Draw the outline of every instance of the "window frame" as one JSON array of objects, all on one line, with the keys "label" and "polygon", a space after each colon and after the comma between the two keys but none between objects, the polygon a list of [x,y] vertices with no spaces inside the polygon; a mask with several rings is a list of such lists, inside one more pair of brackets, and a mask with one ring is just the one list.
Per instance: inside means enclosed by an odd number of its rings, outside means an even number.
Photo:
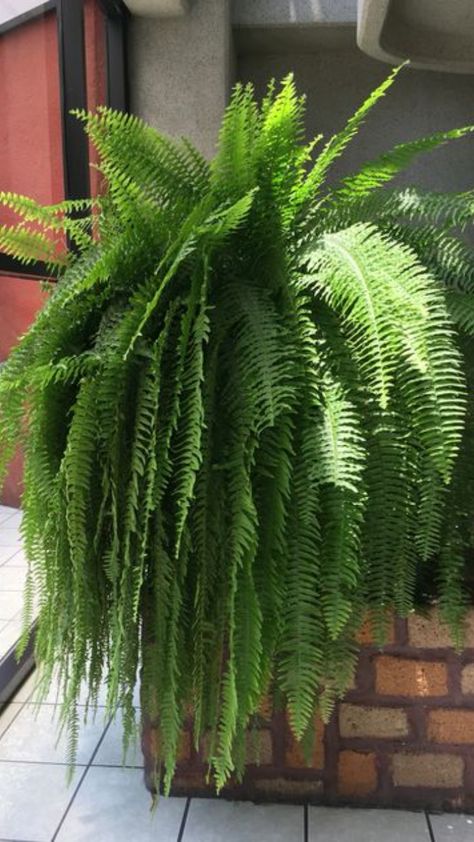
[{"label": "window frame", "polygon": [[[70,113],[72,109],[87,109],[84,26],[84,0],[48,0],[0,25],[0,36],[48,12],[55,12],[58,35],[58,60],[59,68],[64,195],[65,199],[87,198],[90,194],[89,179],[89,154],[87,137],[79,121]],[[97,0],[105,16],[106,63],[106,104],[114,109],[128,111],[127,42],[128,9],[122,0]],[[10,255],[0,251],[0,283],[2,275],[11,275],[32,280],[40,280],[50,275],[43,263],[38,261],[27,267]]]},{"label": "window frame", "polygon": [[[86,198],[89,194],[89,158],[88,139],[79,122],[70,114],[70,109],[87,107],[84,30],[84,0],[51,0],[0,25],[0,36],[46,12],[55,11],[57,17],[64,180],[64,194],[66,199]],[[116,110],[128,111],[127,58],[127,25],[129,14],[122,0],[98,0],[105,15],[106,55],[106,80],[107,104]],[[33,623],[31,636],[27,648],[19,662],[16,658],[16,643],[5,653],[0,653],[0,711],[34,667],[34,644],[36,623]],[[45,265],[39,261],[26,268],[10,255],[0,252],[0,284],[4,275],[39,281],[48,276]]]}]

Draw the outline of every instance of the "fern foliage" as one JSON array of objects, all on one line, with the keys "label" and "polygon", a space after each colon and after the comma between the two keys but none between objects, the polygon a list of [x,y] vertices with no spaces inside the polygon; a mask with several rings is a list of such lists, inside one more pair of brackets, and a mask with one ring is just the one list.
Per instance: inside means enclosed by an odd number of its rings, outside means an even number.
[{"label": "fern foliage", "polygon": [[[464,602],[465,552],[473,540],[468,500],[474,495],[471,366],[474,336],[474,259],[463,233],[474,220],[474,193],[443,195],[386,186],[414,157],[471,131],[463,128],[399,146],[330,188],[325,178],[372,108],[394,82],[396,70],[317,155],[317,142],[303,141],[304,104],[290,76],[259,105],[250,86],[237,86],[223,121],[217,155],[209,165],[189,143],[164,138],[135,117],[104,110],[78,115],[99,153],[107,194],[91,203],[69,203],[43,208],[21,196],[1,193],[0,200],[19,216],[19,224],[0,230],[0,247],[24,260],[42,258],[58,278],[42,312],[11,354],[0,375],[0,464],[3,474],[18,443],[25,451],[24,536],[30,563],[24,627],[29,624],[35,590],[41,607],[35,648],[47,682],[57,668],[65,690],[63,721],[70,731],[72,756],[77,733],[77,701],[85,681],[92,706],[105,680],[109,712],[123,709],[126,743],[134,728],[134,687],[140,680],[142,714],[159,726],[155,777],[169,791],[175,770],[180,733],[192,708],[196,748],[204,742],[217,789],[245,769],[245,736],[268,692],[282,700],[297,739],[307,738],[317,707],[326,718],[350,680],[355,658],[354,635],[366,609],[378,616],[381,636],[387,608],[405,614],[413,608],[423,575],[435,583],[444,616],[459,630]],[[74,252],[64,253],[66,239],[75,243]]]}]

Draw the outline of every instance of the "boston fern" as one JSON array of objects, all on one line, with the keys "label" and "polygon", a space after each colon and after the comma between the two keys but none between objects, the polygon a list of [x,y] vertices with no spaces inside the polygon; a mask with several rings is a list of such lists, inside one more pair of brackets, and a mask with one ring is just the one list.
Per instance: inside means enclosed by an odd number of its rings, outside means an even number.
[{"label": "boston fern", "polygon": [[423,579],[433,581],[443,615],[458,633],[464,604],[465,554],[471,540],[470,500],[474,499],[472,391],[466,387],[474,326],[474,258],[461,233],[474,219],[474,192],[447,195],[385,186],[418,155],[473,130],[446,131],[396,147],[332,187],[325,179],[372,107],[394,82],[396,70],[316,156],[318,140],[303,143],[303,103],[289,77],[257,106],[251,86],[237,86],[223,121],[218,152],[209,165],[189,143],[169,141],[134,117],[101,108],[93,115],[79,114],[100,156],[106,194],[94,200],[43,207],[23,197],[3,193],[2,202],[22,218],[18,225],[0,229],[0,247],[26,262],[42,258],[59,277],[44,308],[8,359],[0,378],[1,461],[4,470],[19,443],[25,449],[24,538],[30,564],[24,626],[31,622],[35,592],[41,609],[35,647],[47,682],[58,669],[65,696],[63,715],[74,751],[78,725],[77,701],[85,680],[92,705],[105,678],[110,712],[122,709],[126,742],[134,728],[134,689],[140,672],[142,716],[159,727],[155,778],[170,790],[182,728],[192,710],[195,745],[204,745],[217,788],[244,772],[246,733],[269,692],[286,709],[296,739],[308,739],[316,707],[326,716],[349,683],[356,659],[355,633],[365,612],[371,612],[382,639],[387,610],[411,611]]}]

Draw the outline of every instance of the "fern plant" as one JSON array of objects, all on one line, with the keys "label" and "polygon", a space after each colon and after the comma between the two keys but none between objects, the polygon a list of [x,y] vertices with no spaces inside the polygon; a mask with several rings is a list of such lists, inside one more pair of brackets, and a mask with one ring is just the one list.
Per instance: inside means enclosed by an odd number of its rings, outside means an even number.
[{"label": "fern plant", "polygon": [[[74,754],[78,725],[77,699],[85,681],[92,706],[105,679],[109,712],[123,710],[125,743],[134,729],[134,690],[140,670],[142,716],[159,725],[159,744],[153,748],[157,786],[170,790],[181,731],[192,707],[196,748],[206,739],[209,767],[218,789],[245,769],[245,734],[267,693],[280,697],[297,740],[308,737],[317,707],[326,718],[351,679],[357,651],[353,638],[365,611],[371,611],[382,638],[388,608],[405,615],[416,603],[418,583],[428,569],[445,618],[459,632],[464,604],[465,550],[473,542],[469,507],[474,491],[471,367],[474,324],[474,259],[460,232],[474,219],[474,192],[449,195],[386,187],[417,155],[472,132],[472,127],[444,132],[397,147],[331,187],[326,179],[332,165],[353,139],[369,111],[394,82],[396,69],[317,155],[318,138],[307,145],[303,139],[304,104],[290,76],[258,106],[251,86],[237,86],[222,123],[218,153],[210,165],[189,143],[163,137],[136,118],[104,109],[79,116],[99,154],[107,192],[96,200],[41,207],[25,197],[2,193],[1,201],[20,216],[17,226],[1,228],[0,247],[25,262],[42,258],[58,278],[45,307],[10,356],[0,376],[1,471],[20,443],[25,452],[24,537],[29,564],[24,627],[29,628],[35,592],[40,608],[36,647],[46,686],[57,668],[64,688],[63,718]],[[74,247],[65,253],[65,235]]]}]

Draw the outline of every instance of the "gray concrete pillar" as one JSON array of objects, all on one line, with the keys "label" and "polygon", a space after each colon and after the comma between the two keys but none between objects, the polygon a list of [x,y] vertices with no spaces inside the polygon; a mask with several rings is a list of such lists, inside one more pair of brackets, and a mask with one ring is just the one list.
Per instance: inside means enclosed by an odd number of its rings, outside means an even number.
[{"label": "gray concrete pillar", "polygon": [[230,12],[230,0],[195,0],[187,15],[170,19],[132,18],[130,26],[130,76],[131,110],[161,131],[172,136],[187,136],[208,158],[213,156],[222,115],[230,93],[233,69]]}]

